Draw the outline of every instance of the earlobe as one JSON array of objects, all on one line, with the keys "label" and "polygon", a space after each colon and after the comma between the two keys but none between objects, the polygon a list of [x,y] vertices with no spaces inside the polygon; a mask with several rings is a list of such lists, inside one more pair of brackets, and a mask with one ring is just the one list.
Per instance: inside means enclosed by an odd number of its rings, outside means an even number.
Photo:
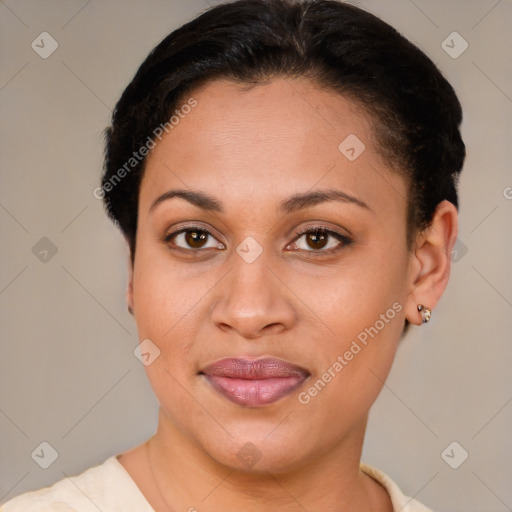
[{"label": "earlobe", "polygon": [[133,314],[133,291],[132,282],[130,281],[128,285],[127,296],[127,303],[128,311],[132,316]]},{"label": "earlobe", "polygon": [[131,315],[133,315],[134,306],[133,305],[133,264],[130,256],[129,255],[128,268],[128,281],[126,298],[128,310]]},{"label": "earlobe", "polygon": [[406,317],[413,325],[420,325],[429,321],[431,312],[437,304],[447,285],[450,273],[451,263],[451,253],[457,236],[458,222],[456,206],[445,200],[438,204],[431,223],[427,228],[418,235],[414,252],[411,276],[410,291],[406,307]]}]

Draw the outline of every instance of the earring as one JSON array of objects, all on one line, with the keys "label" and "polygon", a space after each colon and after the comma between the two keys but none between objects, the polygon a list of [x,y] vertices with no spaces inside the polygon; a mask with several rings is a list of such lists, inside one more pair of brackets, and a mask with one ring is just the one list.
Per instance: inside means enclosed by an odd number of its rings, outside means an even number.
[{"label": "earring", "polygon": [[417,307],[418,311],[421,313],[422,323],[426,323],[429,322],[431,315],[431,309],[428,308],[423,305],[419,304]]}]

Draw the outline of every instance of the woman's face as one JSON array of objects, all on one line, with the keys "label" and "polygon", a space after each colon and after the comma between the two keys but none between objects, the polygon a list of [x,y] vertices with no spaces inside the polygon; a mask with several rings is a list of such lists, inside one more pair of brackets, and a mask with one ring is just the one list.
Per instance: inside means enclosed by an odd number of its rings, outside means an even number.
[{"label": "woman's face", "polygon": [[[370,131],[373,121],[337,93],[321,90],[305,80],[276,79],[248,90],[228,81],[214,81],[192,95],[198,104],[181,110],[179,120],[149,154],[141,186],[135,260],[129,294],[141,341],[149,339],[147,374],[161,406],[163,431],[201,449],[218,462],[234,467],[281,471],[306,463],[320,454],[334,454],[350,441],[362,438],[368,412],[390,370],[405,319],[405,307],[411,291],[411,256],[406,247],[406,184],[403,178],[391,172],[378,153]],[[191,200],[169,193],[177,189],[191,195]],[[193,194],[208,196],[211,200],[196,201]]]}]

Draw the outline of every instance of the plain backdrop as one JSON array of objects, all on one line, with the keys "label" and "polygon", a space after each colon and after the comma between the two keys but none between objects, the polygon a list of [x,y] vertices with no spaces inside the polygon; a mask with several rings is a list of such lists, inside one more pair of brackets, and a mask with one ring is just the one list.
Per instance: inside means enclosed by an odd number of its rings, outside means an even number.
[{"label": "plain backdrop", "polygon": [[[108,124],[113,106],[148,52],[168,33],[217,2],[198,0],[7,0],[0,2],[1,42],[0,100],[2,104],[0,214],[1,240],[0,301],[1,312],[0,437],[0,502],[80,472],[148,439],[156,429],[157,405],[141,365],[133,352],[138,342],[133,318],[127,312],[125,298],[127,249],[92,192],[100,180],[103,149],[102,131]],[[510,154],[512,103],[511,35],[512,3],[508,0],[362,0],[355,3],[384,18],[428,54],[454,86],[464,108],[463,136],[469,151],[460,184],[460,229],[450,284],[429,325],[411,329],[400,348],[388,380],[371,413],[362,460],[387,472],[405,492],[438,511],[497,512],[512,510],[512,378],[512,281],[511,252],[512,214],[512,160]],[[37,452],[58,453],[57,458],[46,470],[38,465]],[[55,45],[59,47],[45,59],[41,57]]]}]

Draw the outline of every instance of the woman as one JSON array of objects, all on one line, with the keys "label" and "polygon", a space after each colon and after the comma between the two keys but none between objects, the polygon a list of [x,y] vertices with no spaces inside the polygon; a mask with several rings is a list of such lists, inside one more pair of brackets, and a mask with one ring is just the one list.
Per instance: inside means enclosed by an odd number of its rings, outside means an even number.
[{"label": "woman", "polygon": [[457,233],[457,180],[466,153],[460,135],[461,107],[453,90],[431,61],[418,49],[378,18],[356,7],[330,0],[242,0],[215,7],[169,35],[151,52],[119,100],[106,136],[105,172],[97,193],[126,238],[131,256],[127,302],[138,326],[140,357],[161,407],[156,435],[131,450],[114,456],[76,477],[17,497],[2,507],[2,512],[47,510],[228,511],[294,510],[429,511],[418,501],[408,498],[386,474],[360,461],[368,413],[383,386],[400,340],[410,324],[427,323],[448,282],[451,252]]}]

